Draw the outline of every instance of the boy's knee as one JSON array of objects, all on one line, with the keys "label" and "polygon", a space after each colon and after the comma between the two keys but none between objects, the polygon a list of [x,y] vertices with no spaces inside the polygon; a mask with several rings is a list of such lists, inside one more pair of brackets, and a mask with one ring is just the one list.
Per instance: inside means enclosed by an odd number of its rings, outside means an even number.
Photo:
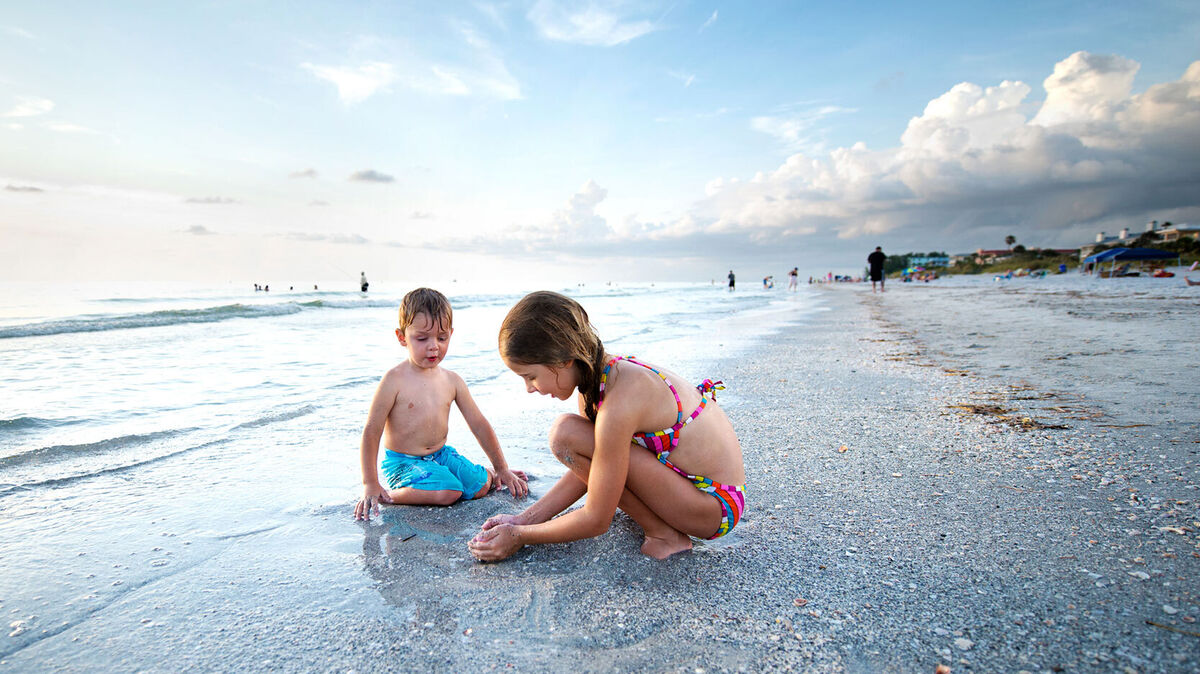
[{"label": "boy's knee", "polygon": [[444,505],[442,506],[452,505],[462,498],[464,492],[449,490],[443,490],[438,492],[434,496],[434,505]]},{"label": "boy's knee", "polygon": [[469,498],[472,500],[477,499],[487,495],[492,489],[495,483],[495,473],[490,469],[486,469],[486,479],[482,487]]}]

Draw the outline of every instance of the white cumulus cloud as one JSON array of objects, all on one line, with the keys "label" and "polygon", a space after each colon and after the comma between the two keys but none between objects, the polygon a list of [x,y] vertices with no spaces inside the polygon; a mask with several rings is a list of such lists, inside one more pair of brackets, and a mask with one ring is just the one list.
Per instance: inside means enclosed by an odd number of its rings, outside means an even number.
[{"label": "white cumulus cloud", "polygon": [[654,22],[643,18],[632,18],[639,6],[631,3],[609,3],[538,0],[527,14],[528,18],[543,36],[550,40],[594,46],[614,46],[626,43],[654,31],[656,27]]},{"label": "white cumulus cloud", "polygon": [[341,67],[317,65],[303,62],[302,67],[310,72],[319,79],[332,83],[337,89],[339,97],[344,103],[353,104],[364,101],[396,80],[396,74],[392,64],[376,61],[371,61],[356,67]]},{"label": "white cumulus cloud", "polygon": [[54,102],[48,99],[39,97],[22,95],[16,97],[17,101],[14,107],[4,114],[4,117],[13,118],[38,116],[49,112],[53,110],[55,106]]}]

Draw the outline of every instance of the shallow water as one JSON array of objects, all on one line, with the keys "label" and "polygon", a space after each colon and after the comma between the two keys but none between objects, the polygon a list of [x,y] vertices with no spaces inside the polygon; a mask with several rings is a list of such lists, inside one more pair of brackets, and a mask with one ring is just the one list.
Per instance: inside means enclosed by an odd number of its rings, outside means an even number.
[{"label": "shallow water", "polygon": [[[203,604],[207,592],[229,593],[228,586],[284,550],[305,562],[288,573],[297,603],[340,610],[342,598],[328,593],[333,584],[354,593],[374,582],[363,570],[363,529],[352,521],[351,508],[359,493],[358,439],[378,376],[405,356],[394,335],[399,294],[342,292],[262,292],[190,287],[87,286],[54,288],[8,285],[0,289],[0,559],[0,606],[9,634],[0,641],[0,656],[37,662],[78,653],[72,640],[99,637],[126,621],[175,629],[196,616],[165,616],[151,610],[165,605]],[[611,352],[632,353],[697,380],[723,374],[705,370],[718,356],[747,351],[757,341],[822,308],[818,292],[728,292],[716,285],[558,287],[582,301]],[[530,395],[494,354],[498,322],[520,295],[460,291],[450,292],[455,330],[445,365],[463,375],[480,407],[496,429],[510,464],[533,473],[535,494],[547,489],[563,471],[543,447],[549,422],[572,405]],[[458,413],[452,411],[449,442],[475,461],[486,461]],[[224,599],[250,612],[258,601],[251,594]],[[460,523],[473,529],[488,513],[479,511]],[[496,495],[474,508],[500,508]]]}]

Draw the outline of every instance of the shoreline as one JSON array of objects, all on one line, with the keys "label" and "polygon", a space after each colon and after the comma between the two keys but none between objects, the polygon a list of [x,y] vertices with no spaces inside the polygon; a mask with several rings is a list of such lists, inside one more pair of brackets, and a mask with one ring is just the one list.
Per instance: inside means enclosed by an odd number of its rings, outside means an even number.
[{"label": "shoreline", "polygon": [[[926,325],[927,296],[902,289],[873,297],[868,289],[833,287],[820,290],[822,311],[711,365],[704,374],[727,382],[721,400],[742,441],[747,471],[747,512],[732,535],[661,562],[640,555],[641,531],[622,513],[601,538],[526,549],[501,564],[480,564],[471,559],[464,544],[489,515],[525,508],[500,494],[449,508],[391,507],[368,526],[350,521],[344,490],[329,490],[325,503],[302,514],[305,524],[262,529],[260,520],[237,543],[128,594],[94,617],[4,658],[1,667],[55,670],[406,669],[554,670],[568,663],[578,671],[671,670],[932,671],[940,663],[956,671],[1189,670],[1200,664],[1200,638],[1168,629],[1200,632],[1194,583],[1200,563],[1196,550],[1196,444],[1155,439],[1148,428],[1092,428],[1105,420],[1071,420],[1072,429],[1024,427],[954,408],[984,395],[1009,408],[1035,404],[1025,384],[962,365]],[[975,306],[951,292],[939,308]],[[1143,468],[1150,450],[1168,457],[1157,468]],[[544,478],[530,485],[540,496],[553,482]],[[1054,370],[1039,390],[1053,390]]]}]

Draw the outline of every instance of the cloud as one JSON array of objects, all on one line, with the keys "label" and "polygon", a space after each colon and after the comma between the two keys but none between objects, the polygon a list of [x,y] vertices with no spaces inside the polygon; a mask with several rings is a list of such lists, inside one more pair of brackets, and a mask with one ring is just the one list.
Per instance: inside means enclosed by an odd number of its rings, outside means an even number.
[{"label": "cloud", "polygon": [[394,177],[371,169],[357,171],[350,175],[348,179],[352,181],[383,183],[391,183],[395,181]]},{"label": "cloud", "polygon": [[773,171],[760,173],[748,181],[721,181],[696,208],[709,231],[741,231],[754,236],[785,235],[789,231],[832,232],[844,239],[889,233],[965,246],[994,227],[1039,233],[1044,245],[1072,245],[1077,226],[1108,221],[1139,221],[1155,209],[1200,208],[1200,62],[1193,63],[1179,81],[1151,86],[1143,95],[1129,94],[1137,64],[1124,58],[1078,52],[1058,64],[1044,83],[1046,99],[1036,108],[1025,101],[1033,89],[1022,82],[1006,81],[987,87],[964,81],[928,103],[921,115],[911,119],[897,147],[871,151],[862,144],[837,149],[818,159],[797,153]]},{"label": "cloud", "polygon": [[427,219],[432,219],[436,217],[432,213],[418,210],[416,210],[411,212],[410,219],[418,220]]},{"label": "cloud", "polygon": [[5,33],[25,39],[32,40],[36,39],[36,36],[30,32],[19,27],[11,26],[4,26],[2,29]]},{"label": "cloud", "polygon": [[585,45],[610,47],[626,43],[656,30],[655,22],[644,19],[636,19],[623,15],[622,10],[630,11],[623,3],[606,6],[591,1],[573,2],[538,0],[528,12],[527,17],[543,37],[551,40]]},{"label": "cloud", "polygon": [[701,26],[697,32],[702,32],[717,21],[718,15],[718,11],[714,10],[712,14]]},{"label": "cloud", "polygon": [[314,200],[307,204],[311,207],[320,207],[329,206],[328,202],[320,200]]},{"label": "cloud", "polygon": [[773,136],[787,148],[793,151],[821,152],[824,148],[824,140],[821,136],[820,123],[826,118],[834,115],[857,112],[856,110],[832,105],[822,105],[793,111],[788,109],[779,114],[753,117],[750,121],[750,127],[754,130]]},{"label": "cloud", "polygon": [[337,88],[339,97],[344,103],[355,104],[364,101],[396,80],[396,75],[392,64],[372,60],[357,67],[344,67],[326,66],[304,63],[300,65],[319,79],[332,83]]},{"label": "cloud", "polygon": [[45,114],[53,110],[55,106],[54,102],[48,99],[32,96],[17,96],[17,104],[2,116],[9,118],[30,117]]},{"label": "cloud", "polygon": [[596,207],[608,196],[608,191],[589,179],[578,192],[570,197],[566,208],[555,211],[551,221],[550,227],[554,237],[559,240],[593,240],[605,238],[612,233],[605,219],[596,214]]},{"label": "cloud", "polygon": [[289,178],[293,179],[298,178],[315,178],[318,176],[318,172],[312,168],[307,168],[299,171],[295,171],[289,174]]},{"label": "cloud", "polygon": [[30,193],[37,193],[44,192],[44,189],[38,187],[25,185],[20,185],[8,184],[4,187],[6,191]]},{"label": "cloud", "polygon": [[[808,256],[834,256],[851,242],[868,236],[870,245],[969,251],[1012,234],[1030,246],[1071,247],[1090,241],[1097,230],[1113,231],[1154,219],[1179,221],[1200,218],[1200,61],[1191,64],[1178,80],[1149,85],[1142,94],[1130,93],[1138,64],[1125,58],[1080,52],[1063,59],[1042,83],[1045,95],[1038,101],[1032,85],[1012,80],[986,85],[963,81],[930,100],[891,146],[876,150],[860,143],[819,153],[794,152],[776,167],[745,177],[719,177],[711,180],[685,213],[663,222],[648,222],[634,214],[604,217],[596,212],[609,193],[591,180],[545,223],[515,226],[467,244],[514,253],[550,250],[653,256],[660,254],[685,256],[718,250],[727,255],[761,256],[801,250]],[[846,111],[835,106],[821,106],[757,118],[751,124],[787,143],[805,144],[820,136],[819,120]]]},{"label": "cloud", "polygon": [[370,243],[369,240],[357,234],[323,234],[303,232],[290,232],[278,235],[293,240],[311,242],[322,242],[338,244],[357,245],[364,245]]},{"label": "cloud", "polygon": [[183,231],[186,233],[198,236],[207,236],[216,234],[213,231],[202,225],[193,225]]},{"label": "cloud", "polygon": [[213,205],[218,204],[231,204],[238,203],[236,199],[216,196],[212,196],[208,197],[194,197],[186,199],[184,203]]},{"label": "cloud", "polygon": [[673,78],[682,82],[685,88],[690,87],[696,78],[695,74],[680,72],[682,71],[676,71],[670,70],[666,73]]},{"label": "cloud", "polygon": [[369,61],[355,67],[331,66],[303,62],[302,67],[321,79],[334,84],[342,101],[348,104],[357,104],[378,93],[387,92],[394,86],[436,96],[477,96],[508,100],[522,99],[521,85],[507,68],[497,49],[473,27],[461,21],[450,21],[451,35],[442,41],[453,43],[453,49],[448,50],[452,57],[433,59],[371,40],[372,49],[385,55],[383,59]]}]

